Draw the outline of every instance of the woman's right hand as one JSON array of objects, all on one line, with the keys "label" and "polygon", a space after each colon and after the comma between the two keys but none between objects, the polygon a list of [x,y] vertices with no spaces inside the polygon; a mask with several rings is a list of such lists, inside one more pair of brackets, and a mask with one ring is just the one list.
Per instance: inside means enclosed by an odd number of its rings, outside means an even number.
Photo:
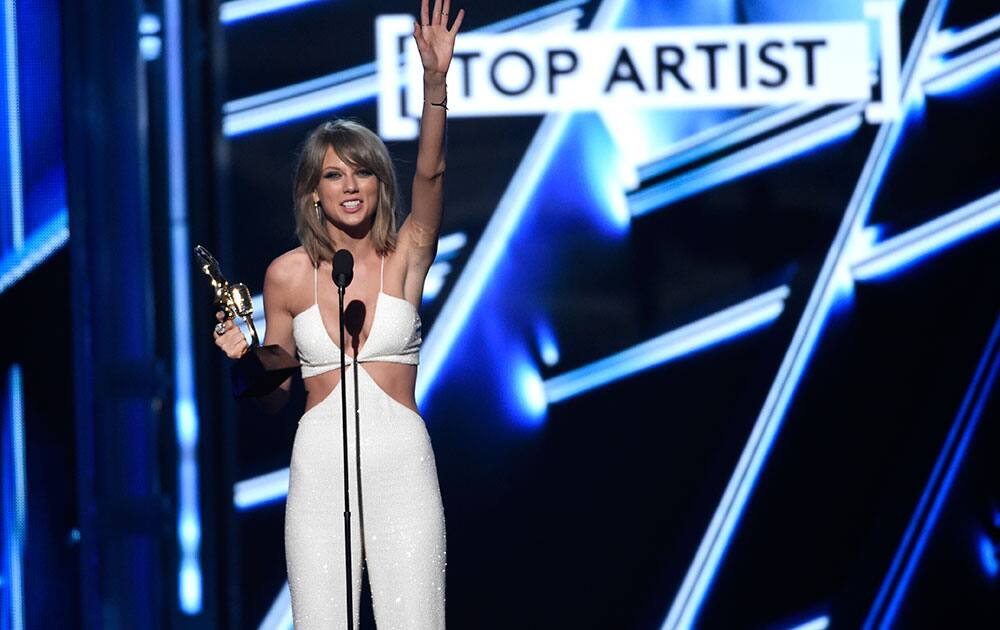
[{"label": "woman's right hand", "polygon": [[213,332],[215,343],[230,359],[239,359],[248,351],[249,345],[244,335],[239,327],[235,326],[232,320],[226,320],[223,312],[217,312],[216,318],[224,328],[224,332],[220,334],[218,327]]}]

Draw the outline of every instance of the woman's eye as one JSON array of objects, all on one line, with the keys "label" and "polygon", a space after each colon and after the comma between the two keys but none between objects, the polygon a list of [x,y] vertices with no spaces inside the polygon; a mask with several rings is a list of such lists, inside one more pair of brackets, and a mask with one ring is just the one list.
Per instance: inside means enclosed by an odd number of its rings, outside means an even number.
[{"label": "woman's eye", "polygon": [[336,172],[328,172],[324,174],[324,178],[329,179],[335,179],[340,177],[340,173]]},{"label": "woman's eye", "polygon": [[374,174],[371,170],[367,169],[361,169],[357,172],[359,176],[361,176],[368,177],[373,175]]}]

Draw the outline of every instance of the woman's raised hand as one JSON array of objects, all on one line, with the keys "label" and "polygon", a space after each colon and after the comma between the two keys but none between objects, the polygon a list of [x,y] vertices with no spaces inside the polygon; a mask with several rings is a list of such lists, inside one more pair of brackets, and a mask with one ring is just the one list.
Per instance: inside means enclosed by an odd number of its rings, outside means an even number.
[{"label": "woman's raised hand", "polygon": [[428,0],[421,0],[420,22],[414,25],[414,36],[425,72],[445,75],[452,61],[455,39],[464,17],[464,9],[459,10],[450,30],[448,26],[450,7],[450,0],[438,0],[434,0],[432,12],[428,13]]},{"label": "woman's raised hand", "polygon": [[227,356],[232,359],[238,359],[249,350],[249,345],[242,331],[230,320],[225,320],[223,312],[218,312],[216,316],[219,322],[213,333],[215,344],[224,351]]}]

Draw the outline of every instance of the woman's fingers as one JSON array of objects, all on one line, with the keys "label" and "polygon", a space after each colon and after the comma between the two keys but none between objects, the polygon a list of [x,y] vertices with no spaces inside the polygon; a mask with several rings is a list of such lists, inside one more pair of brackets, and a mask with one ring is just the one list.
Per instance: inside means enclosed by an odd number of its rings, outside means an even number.
[{"label": "woman's fingers", "polygon": [[428,4],[428,0],[421,0],[421,11],[420,15],[421,19],[420,24],[423,25],[429,25]]},{"label": "woman's fingers", "polygon": [[238,327],[234,326],[231,321],[225,322],[226,329],[224,333],[220,334],[214,330],[215,343],[229,358],[236,359],[241,357],[245,352],[249,344],[242,332]]},{"label": "woman's fingers", "polygon": [[430,24],[435,25],[441,24],[442,19],[441,10],[441,0],[434,0],[433,9],[432,7]]},{"label": "woman's fingers", "polygon": [[454,34],[458,32],[461,26],[465,13],[464,9],[460,9],[458,13],[451,29],[448,31]]}]

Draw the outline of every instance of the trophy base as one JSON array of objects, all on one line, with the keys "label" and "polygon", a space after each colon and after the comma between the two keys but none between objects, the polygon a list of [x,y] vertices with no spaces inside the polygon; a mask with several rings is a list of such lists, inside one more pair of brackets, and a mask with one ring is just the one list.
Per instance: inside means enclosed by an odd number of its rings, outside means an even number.
[{"label": "trophy base", "polygon": [[277,345],[253,347],[232,366],[230,375],[233,394],[235,398],[252,398],[267,395],[273,391],[299,368],[300,364],[281,347]]}]

